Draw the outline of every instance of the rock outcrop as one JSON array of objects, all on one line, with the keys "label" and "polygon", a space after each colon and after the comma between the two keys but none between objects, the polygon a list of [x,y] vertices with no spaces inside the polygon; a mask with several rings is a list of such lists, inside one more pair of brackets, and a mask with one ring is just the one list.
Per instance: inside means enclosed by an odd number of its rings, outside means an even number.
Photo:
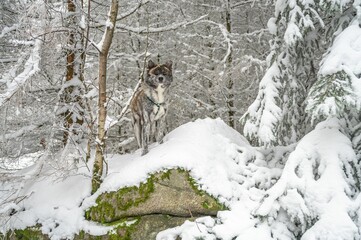
[{"label": "rock outcrop", "polygon": [[139,187],[127,187],[114,192],[105,193],[99,196],[97,200],[97,205],[92,207],[87,211],[86,216],[89,220],[96,221],[105,224],[109,224],[124,219],[136,219],[135,225],[131,231],[131,239],[155,239],[156,234],[160,231],[180,225],[186,220],[194,220],[194,218],[202,216],[215,216],[219,210],[226,209],[217,200],[197,188],[194,181],[186,171],[178,169],[174,169],[163,173],[158,173],[150,176],[146,183],[142,183]]},{"label": "rock outcrop", "polygon": [[[113,226],[114,230],[103,236],[92,236],[82,231],[73,238],[77,240],[83,239],[112,240],[150,240],[155,239],[157,234],[163,230],[181,225],[187,220],[194,220],[198,217],[203,216],[215,216],[219,210],[223,210],[226,208],[212,197],[203,191],[198,189],[194,181],[186,171],[179,169],[174,169],[163,173],[159,173],[151,175],[146,182],[141,184],[137,187],[126,187],[114,192],[103,193],[96,200],[97,204],[86,211],[86,219],[109,226]],[[49,237],[41,233],[39,225],[21,230],[15,230],[7,233],[4,237],[9,240],[22,239],[47,240]]]}]

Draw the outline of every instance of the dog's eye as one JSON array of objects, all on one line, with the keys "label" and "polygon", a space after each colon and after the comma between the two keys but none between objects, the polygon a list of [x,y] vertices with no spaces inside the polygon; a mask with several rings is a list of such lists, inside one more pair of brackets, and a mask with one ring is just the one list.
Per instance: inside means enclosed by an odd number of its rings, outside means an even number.
[{"label": "dog's eye", "polygon": [[164,70],[163,69],[162,74],[166,76],[166,75],[170,75],[168,73],[168,71]]}]

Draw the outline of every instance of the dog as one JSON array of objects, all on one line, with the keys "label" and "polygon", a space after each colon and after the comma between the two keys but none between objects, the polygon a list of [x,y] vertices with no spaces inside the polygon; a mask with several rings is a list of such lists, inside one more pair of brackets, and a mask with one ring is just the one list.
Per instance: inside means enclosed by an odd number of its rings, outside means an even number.
[{"label": "dog", "polygon": [[151,60],[149,60],[147,66],[146,72],[144,76],[144,79],[141,83],[140,88],[136,91],[132,100],[131,99],[130,107],[132,115],[132,123],[136,140],[137,140],[138,145],[142,150],[142,156],[148,153],[148,144],[154,139],[159,142],[163,138],[164,121],[168,106],[168,101],[167,97],[169,88],[173,80],[172,69],[173,61],[169,61],[164,64],[158,65]]}]

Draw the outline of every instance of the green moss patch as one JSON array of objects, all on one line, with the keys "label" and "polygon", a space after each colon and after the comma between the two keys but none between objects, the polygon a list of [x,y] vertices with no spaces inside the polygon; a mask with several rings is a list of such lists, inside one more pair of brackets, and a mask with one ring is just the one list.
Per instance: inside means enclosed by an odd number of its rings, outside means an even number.
[{"label": "green moss patch", "polygon": [[146,183],[141,183],[139,187],[134,186],[132,187],[126,187],[119,190],[115,192],[111,192],[105,193],[99,196],[96,201],[97,205],[90,208],[86,213],[86,218],[89,220],[96,220],[102,223],[107,223],[116,221],[121,218],[115,216],[117,211],[125,211],[133,206],[137,206],[148,199],[150,193],[154,191],[154,176],[151,176]]},{"label": "green moss patch", "polygon": [[153,174],[148,178],[146,182],[139,185],[139,187],[126,187],[113,192],[104,193],[99,196],[96,201],[96,205],[90,208],[86,213],[86,219],[103,223],[110,223],[124,218],[133,217],[140,217],[145,215],[158,214],[169,215],[181,217],[216,215],[217,211],[226,209],[227,208],[205,192],[206,191],[199,190],[196,181],[190,176],[189,172],[182,169],[173,169],[165,172]]},{"label": "green moss patch", "polygon": [[37,227],[30,227],[23,229],[18,229],[10,231],[7,233],[4,239],[9,240],[48,240],[49,238],[48,236],[43,234],[40,229],[40,228],[36,226]]}]

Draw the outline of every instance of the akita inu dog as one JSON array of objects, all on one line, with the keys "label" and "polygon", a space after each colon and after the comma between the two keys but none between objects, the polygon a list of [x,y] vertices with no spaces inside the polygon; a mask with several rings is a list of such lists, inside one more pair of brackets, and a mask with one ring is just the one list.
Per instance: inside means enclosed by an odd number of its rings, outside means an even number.
[{"label": "akita inu dog", "polygon": [[139,147],[142,148],[142,155],[145,155],[148,151],[148,145],[155,136],[156,141],[160,141],[164,133],[164,120],[167,110],[168,103],[167,100],[167,95],[169,87],[173,81],[172,70],[172,62],[169,61],[164,64],[160,65],[155,64],[152,60],[149,60],[144,78],[144,80],[135,94],[131,102],[130,106],[132,114],[132,122],[135,136]]}]

